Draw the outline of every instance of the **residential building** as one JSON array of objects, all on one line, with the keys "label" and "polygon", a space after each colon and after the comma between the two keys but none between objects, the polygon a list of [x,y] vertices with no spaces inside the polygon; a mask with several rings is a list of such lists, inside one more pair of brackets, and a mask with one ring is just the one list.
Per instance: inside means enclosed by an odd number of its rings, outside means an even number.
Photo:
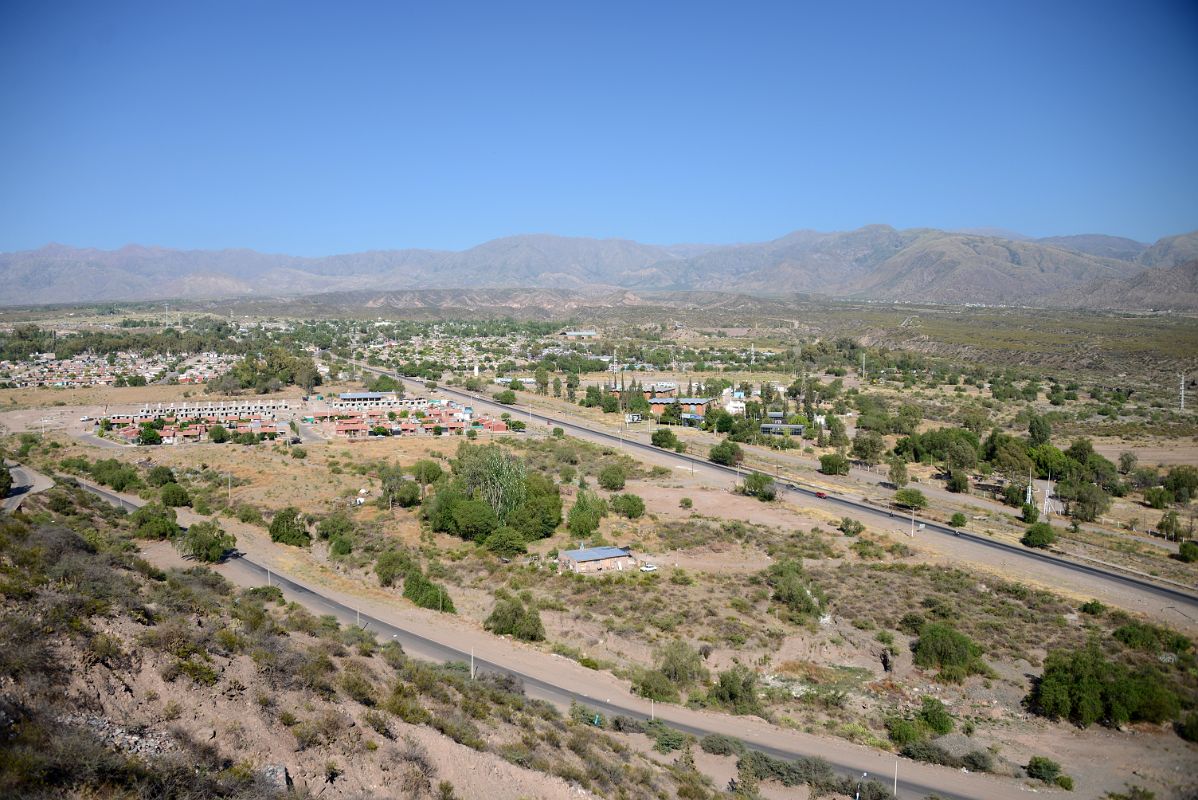
[{"label": "residential building", "polygon": [[564,551],[558,555],[559,568],[581,574],[609,571],[620,571],[635,568],[637,562],[629,548],[604,546]]}]

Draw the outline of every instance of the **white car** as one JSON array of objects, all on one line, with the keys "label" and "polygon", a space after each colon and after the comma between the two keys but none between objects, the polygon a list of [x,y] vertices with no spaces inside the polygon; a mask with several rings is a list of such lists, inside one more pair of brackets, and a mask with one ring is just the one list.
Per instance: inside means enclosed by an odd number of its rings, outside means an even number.
[{"label": "white car", "polygon": [[650,572],[654,572],[658,570],[658,566],[654,564],[645,564],[640,567],[640,571],[648,573]]}]

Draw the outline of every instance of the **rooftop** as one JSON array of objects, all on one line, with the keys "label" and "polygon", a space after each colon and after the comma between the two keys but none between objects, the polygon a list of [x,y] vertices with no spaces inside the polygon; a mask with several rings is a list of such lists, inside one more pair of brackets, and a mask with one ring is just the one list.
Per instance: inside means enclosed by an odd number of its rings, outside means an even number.
[{"label": "rooftop", "polygon": [[350,392],[338,394],[341,400],[353,400],[382,399],[395,397],[395,392]]},{"label": "rooftop", "polygon": [[562,555],[576,562],[584,562],[629,556],[630,552],[628,548],[624,548],[608,546],[603,546],[565,551]]}]

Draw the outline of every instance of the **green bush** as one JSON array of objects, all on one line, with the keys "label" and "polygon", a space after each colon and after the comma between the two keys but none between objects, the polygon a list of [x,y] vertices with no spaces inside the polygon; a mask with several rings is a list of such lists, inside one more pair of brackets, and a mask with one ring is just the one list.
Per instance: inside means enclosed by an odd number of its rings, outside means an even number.
[{"label": "green bush", "polygon": [[206,563],[218,562],[237,545],[235,535],[224,531],[215,521],[197,522],[181,532],[175,539],[175,547],[184,555]]},{"label": "green bush", "polygon": [[845,456],[838,453],[832,453],[819,456],[820,465],[819,470],[822,474],[831,475],[849,475],[850,462]]},{"label": "green bush", "polygon": [[672,681],[661,671],[657,669],[640,669],[635,673],[632,683],[633,692],[647,698],[662,702],[677,702],[679,698],[679,691]]},{"label": "green bush", "polygon": [[450,596],[441,585],[431,582],[417,568],[412,568],[404,575],[404,587],[403,596],[411,601],[419,607],[440,611],[446,613],[456,613],[456,609]]},{"label": "green bush", "polygon": [[610,507],[615,513],[630,519],[640,518],[645,513],[645,505],[643,499],[633,493],[614,495],[610,500]]},{"label": "green bush", "polygon": [[922,707],[917,715],[917,719],[933,732],[939,735],[943,735],[952,731],[954,726],[953,719],[941,701],[933,697],[925,696],[922,702]]},{"label": "green bush", "polygon": [[700,747],[705,752],[716,755],[743,755],[746,751],[745,745],[738,739],[722,734],[709,734],[700,739]]},{"label": "green bush", "polygon": [[971,674],[985,673],[986,669],[980,659],[981,649],[966,636],[945,623],[932,622],[926,624],[920,629],[919,637],[912,647],[914,664],[923,668],[936,668],[940,670],[940,677],[945,681],[958,682]]},{"label": "green bush", "polygon": [[505,597],[497,600],[496,604],[484,623],[486,629],[498,635],[509,635],[524,641],[542,641],[545,637],[545,631],[538,610],[534,607],[525,605],[518,597]]},{"label": "green bush", "polygon": [[396,580],[410,570],[414,568],[414,564],[410,556],[405,552],[393,550],[389,550],[379,555],[375,565],[375,572],[378,577],[380,585],[386,587],[393,586]]},{"label": "green bush", "polygon": [[1026,704],[1033,712],[1052,719],[1066,719],[1083,728],[1098,722],[1113,726],[1140,720],[1157,723],[1176,718],[1180,705],[1177,697],[1150,666],[1132,673],[1123,665],[1108,661],[1092,642],[1086,649],[1071,652],[1059,650],[1050,651],[1044,662],[1043,672],[1026,699]]},{"label": "green bush", "polygon": [[1048,523],[1041,522],[1031,525],[1027,530],[1021,539],[1022,544],[1030,548],[1038,548],[1045,549],[1052,545],[1056,540],[1056,533]]},{"label": "green bush", "polygon": [[903,488],[895,492],[894,500],[897,506],[908,509],[919,510],[924,508],[928,505],[928,501],[920,490],[912,488]]},{"label": "green bush", "polygon": [[886,726],[890,740],[900,748],[912,743],[920,741],[925,737],[925,732],[916,721],[898,717],[887,719]]},{"label": "green bush", "polygon": [[726,466],[734,466],[740,463],[744,460],[744,453],[742,449],[738,444],[727,439],[711,448],[709,452],[709,460],[714,463]]},{"label": "green bush", "polygon": [[1104,614],[1108,608],[1103,603],[1096,599],[1093,599],[1081,605],[1079,610],[1088,615],[1098,616]]},{"label": "green bush", "polygon": [[737,665],[720,673],[717,681],[708,694],[709,700],[736,714],[758,714],[761,709],[756,687],[757,678],[756,673],[742,665]]},{"label": "green bush", "polygon": [[174,538],[179,530],[176,513],[173,508],[153,503],[149,503],[136,510],[129,518],[135,536],[139,538],[161,540]]},{"label": "green bush", "polygon": [[1198,742],[1198,712],[1190,712],[1183,720],[1179,722],[1176,728],[1178,735],[1185,740],[1191,742]]},{"label": "green bush", "polygon": [[962,512],[955,512],[950,519],[950,526],[954,528],[964,528],[967,524],[967,518]]},{"label": "green bush", "polygon": [[1191,641],[1186,637],[1173,631],[1146,623],[1132,621],[1117,628],[1112,634],[1114,638],[1129,647],[1151,653],[1155,655],[1167,651],[1179,654],[1191,649]]},{"label": "green bush", "polygon": [[1048,783],[1053,783],[1061,771],[1060,765],[1056,762],[1044,756],[1033,756],[1027,765],[1026,770],[1029,777]]},{"label": "green bush", "polygon": [[747,496],[754,497],[764,502],[773,501],[777,496],[777,487],[773,479],[765,473],[753,472],[746,476],[741,488],[742,493]]},{"label": "green bush", "polygon": [[622,490],[625,486],[626,478],[625,472],[623,468],[615,464],[611,464],[603,468],[598,475],[598,483],[603,489],[614,492]]},{"label": "green bush", "polygon": [[486,538],[483,543],[488,550],[499,556],[509,558],[528,551],[521,533],[513,528],[505,525],[497,529]]},{"label": "green bush", "polygon": [[1054,783],[1059,787],[1067,791],[1072,791],[1074,787],[1074,782],[1071,776],[1062,774],[1055,777]]},{"label": "green bush", "polygon": [[272,541],[299,547],[306,547],[310,544],[311,538],[300,516],[298,508],[288,506],[276,513],[270,524],[269,531]]},{"label": "green bush", "polygon": [[161,488],[160,493],[161,502],[164,506],[173,507],[186,507],[191,505],[191,499],[187,491],[177,483],[173,482],[165,483]]},{"label": "green bush", "polygon": [[1185,563],[1192,563],[1198,561],[1198,543],[1191,541],[1183,541],[1179,547],[1178,558]]},{"label": "green bush", "polygon": [[674,432],[667,428],[659,428],[651,435],[651,442],[653,446],[665,449],[673,449],[678,445],[678,440]]}]

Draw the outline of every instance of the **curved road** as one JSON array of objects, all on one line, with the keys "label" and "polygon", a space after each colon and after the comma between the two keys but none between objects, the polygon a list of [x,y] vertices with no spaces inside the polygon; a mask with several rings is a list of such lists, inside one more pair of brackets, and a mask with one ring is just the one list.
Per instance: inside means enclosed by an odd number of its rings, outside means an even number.
[{"label": "curved road", "polygon": [[[1189,618],[1198,620],[1198,592],[1153,582],[1135,576],[1064,558],[1047,552],[1037,551],[948,526],[915,516],[915,523],[923,525],[922,531],[957,538],[962,542],[990,549],[1017,560],[1032,562],[1090,578],[1100,585],[1105,583],[1122,590],[1132,589],[1158,600],[1189,609]],[[633,439],[541,413],[497,404],[482,395],[438,385],[437,391],[460,398],[474,404],[502,410],[521,420],[530,419],[582,434],[585,438],[600,439],[607,443],[632,448],[656,457],[683,461],[696,470],[741,479],[746,471],[716,464],[687,454],[676,454]],[[865,512],[887,524],[905,526],[912,518],[908,515],[897,515],[886,508],[840,495],[828,494],[824,499],[817,496],[823,491],[788,481],[778,480],[779,487],[794,494],[813,499],[832,507],[860,513]],[[373,372],[400,377],[395,373],[359,365]],[[415,378],[403,378],[410,381],[420,381]]]},{"label": "curved road", "polygon": [[[564,708],[576,701],[610,718],[619,715],[645,720],[651,715],[618,700],[600,699],[492,660],[488,660],[361,611],[238,554],[224,565],[227,570],[236,574],[234,582],[249,586],[265,582],[280,587],[288,597],[318,613],[335,615],[341,622],[369,628],[383,638],[398,641],[410,655],[431,661],[473,663],[476,672],[488,671],[512,676],[522,682],[526,694]],[[901,798],[916,798],[934,795],[949,800],[989,800],[1024,797],[1027,791],[1016,782],[987,775],[971,775],[949,769],[900,759],[897,786]],[[677,730],[699,737],[718,732],[744,739],[757,737],[731,727],[740,721],[756,725],[757,721],[733,717],[724,725],[719,715],[698,713],[678,706],[662,705],[653,715]],[[893,786],[894,755],[836,741],[828,743],[833,750],[851,750],[857,758],[840,758],[825,751],[819,754],[838,773],[856,777],[869,768],[883,771],[871,774],[886,788]],[[747,746],[778,758],[793,759],[812,755],[812,751],[749,740]],[[80,481],[79,487],[125,510],[135,510],[143,504],[110,491]]]},{"label": "curved road", "polygon": [[17,510],[28,495],[44,491],[54,486],[53,480],[42,474],[14,463],[3,465],[8,468],[12,478],[12,486],[7,496],[3,498],[3,509],[10,512]]}]

